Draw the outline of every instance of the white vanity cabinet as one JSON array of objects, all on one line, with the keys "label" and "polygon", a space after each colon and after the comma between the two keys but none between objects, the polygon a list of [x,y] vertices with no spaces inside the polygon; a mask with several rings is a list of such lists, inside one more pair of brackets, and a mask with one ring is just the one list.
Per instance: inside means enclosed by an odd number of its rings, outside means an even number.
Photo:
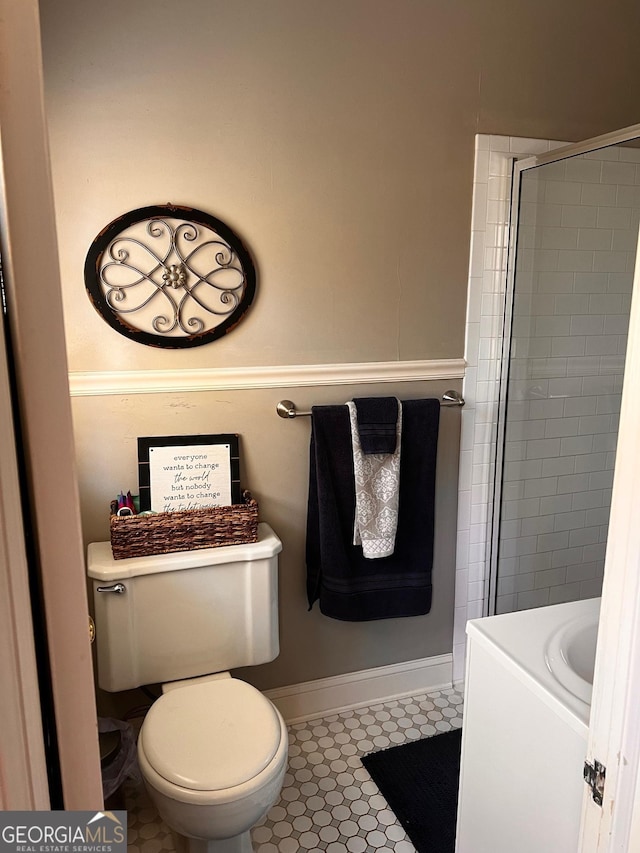
[{"label": "white vanity cabinet", "polygon": [[564,687],[550,669],[548,649],[558,645],[557,639],[573,633],[566,628],[591,622],[597,632],[599,599],[542,608],[470,621],[467,627],[468,640],[465,691],[465,702],[456,848],[457,853],[571,853],[577,849],[590,706]]}]

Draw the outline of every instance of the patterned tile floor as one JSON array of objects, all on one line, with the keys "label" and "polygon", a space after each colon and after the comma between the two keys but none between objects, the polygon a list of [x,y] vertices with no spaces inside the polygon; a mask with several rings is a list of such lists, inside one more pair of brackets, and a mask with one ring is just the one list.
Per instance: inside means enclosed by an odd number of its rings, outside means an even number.
[{"label": "patterned tile floor", "polygon": [[[381,853],[415,853],[412,845],[360,760],[363,754],[462,727],[462,695],[453,688],[437,692],[386,702],[289,726],[289,765],[280,799],[267,816],[251,833],[256,853],[297,853],[301,851],[326,851],[330,853],[363,853],[370,851]],[[176,850],[172,835],[154,810],[141,783],[129,782],[123,787],[129,822],[129,850],[133,853],[163,853]]]}]

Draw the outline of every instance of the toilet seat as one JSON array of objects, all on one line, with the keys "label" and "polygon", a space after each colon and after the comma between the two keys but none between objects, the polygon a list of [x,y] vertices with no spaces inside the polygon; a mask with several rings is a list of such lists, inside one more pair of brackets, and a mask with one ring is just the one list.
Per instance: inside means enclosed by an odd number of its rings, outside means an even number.
[{"label": "toilet seat", "polygon": [[164,694],[153,705],[146,717],[140,733],[138,748],[141,768],[148,781],[168,795],[184,801],[221,801],[247,795],[268,782],[272,775],[278,773],[287,753],[287,731],[281,716],[273,704],[250,684],[233,678],[226,678],[182,687]]}]

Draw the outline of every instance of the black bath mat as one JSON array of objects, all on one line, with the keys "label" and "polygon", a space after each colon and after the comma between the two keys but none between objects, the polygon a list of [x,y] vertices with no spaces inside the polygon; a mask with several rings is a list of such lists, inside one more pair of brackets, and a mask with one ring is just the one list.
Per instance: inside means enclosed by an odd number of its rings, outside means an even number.
[{"label": "black bath mat", "polygon": [[459,729],[362,756],[362,761],[419,853],[454,853],[461,743],[461,730]]}]

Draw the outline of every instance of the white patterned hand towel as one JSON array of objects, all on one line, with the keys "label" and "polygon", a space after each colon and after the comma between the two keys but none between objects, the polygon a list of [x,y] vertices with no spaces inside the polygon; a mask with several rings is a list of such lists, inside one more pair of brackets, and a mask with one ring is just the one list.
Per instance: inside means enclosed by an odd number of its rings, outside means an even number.
[{"label": "white patterned hand towel", "polygon": [[356,507],[353,545],[362,545],[364,557],[371,559],[386,557],[394,553],[398,514],[398,506],[400,475],[400,460],[402,417],[402,408],[398,400],[397,437],[396,448],[393,453],[383,454],[364,454],[361,447],[358,429],[356,406],[352,401],[347,403],[350,417],[355,479]]}]

